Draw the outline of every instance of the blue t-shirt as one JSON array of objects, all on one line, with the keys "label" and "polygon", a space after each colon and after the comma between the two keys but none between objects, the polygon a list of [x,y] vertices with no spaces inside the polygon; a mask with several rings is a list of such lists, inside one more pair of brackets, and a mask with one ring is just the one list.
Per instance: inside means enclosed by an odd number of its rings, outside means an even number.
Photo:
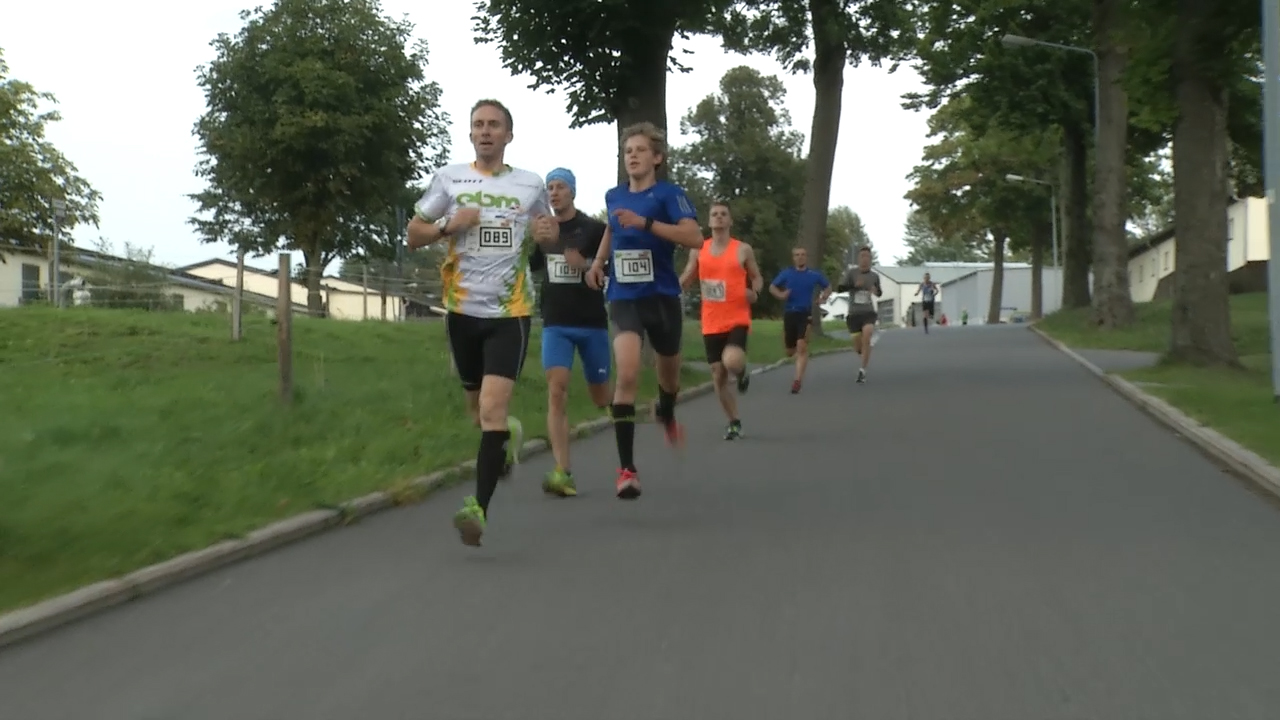
[{"label": "blue t-shirt", "polygon": [[681,289],[674,259],[676,245],[642,229],[624,228],[613,214],[617,209],[628,209],[642,217],[673,225],[686,218],[697,219],[696,211],[682,188],[663,180],[640,192],[631,192],[627,185],[621,185],[607,191],[605,200],[611,234],[611,252],[607,300],[631,300],[654,295],[679,297]]},{"label": "blue t-shirt", "polygon": [[784,312],[803,312],[807,313],[811,312],[815,288],[828,289],[829,283],[822,273],[809,268],[800,271],[792,266],[779,272],[771,284],[781,289],[791,290],[785,302]]}]

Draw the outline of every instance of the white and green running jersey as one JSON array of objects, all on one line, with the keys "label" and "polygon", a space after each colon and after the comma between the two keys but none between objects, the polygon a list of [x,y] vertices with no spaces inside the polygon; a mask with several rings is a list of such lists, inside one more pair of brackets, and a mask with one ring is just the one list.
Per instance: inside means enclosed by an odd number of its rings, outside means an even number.
[{"label": "white and green running jersey", "polygon": [[468,164],[455,164],[441,168],[433,175],[426,191],[415,207],[418,217],[430,222],[468,207],[479,208],[481,215],[480,225],[447,240],[446,256],[440,270],[444,306],[448,311],[482,318],[531,316],[535,308],[528,264],[533,242],[526,237],[532,220],[537,215],[552,215],[545,185],[540,175],[507,166],[500,174],[489,175]]}]

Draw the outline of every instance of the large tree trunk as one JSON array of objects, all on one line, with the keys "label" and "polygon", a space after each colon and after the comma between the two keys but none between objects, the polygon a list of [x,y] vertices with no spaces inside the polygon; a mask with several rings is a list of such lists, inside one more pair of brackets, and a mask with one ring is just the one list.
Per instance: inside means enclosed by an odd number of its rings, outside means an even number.
[{"label": "large tree trunk", "polygon": [[1060,176],[1060,186],[1065,189],[1061,210],[1062,216],[1061,220],[1063,265],[1062,304],[1063,309],[1088,307],[1090,303],[1090,286],[1089,273],[1092,257],[1090,237],[1087,225],[1087,147],[1083,129],[1078,127],[1064,127],[1064,150]]},{"label": "large tree trunk", "polygon": [[1178,118],[1175,125],[1173,143],[1176,271],[1174,275],[1170,359],[1201,365],[1240,366],[1231,334],[1229,294],[1226,274],[1229,182],[1228,172],[1227,93],[1199,61],[1196,51],[1203,51],[1199,31],[1216,0],[1180,0],[1174,56]]},{"label": "large tree trunk", "polygon": [[992,281],[987,319],[987,324],[998,324],[1001,316],[1004,273],[1004,259],[1007,237],[1007,233],[1002,230],[992,230],[992,260],[993,264]]},{"label": "large tree trunk", "polygon": [[1135,318],[1128,277],[1128,248],[1126,232],[1128,188],[1126,154],[1128,131],[1128,98],[1123,82],[1128,60],[1129,48],[1121,42],[1123,0],[1094,0],[1093,28],[1098,48],[1099,98],[1097,144],[1095,151],[1093,279],[1093,317],[1098,326],[1109,329],[1130,326]]},{"label": "large tree trunk", "polygon": [[[806,169],[799,238],[801,246],[807,250],[809,266],[820,269],[823,264],[830,191],[842,108],[843,80],[847,57],[847,41],[840,31],[842,7],[838,0],[809,0],[810,21],[814,39],[813,81],[815,90],[815,99]],[[821,313],[815,298],[812,314],[815,321],[811,331],[813,336],[823,336]]]},{"label": "large tree trunk", "polygon": [[[626,86],[620,88],[615,99],[614,113],[619,140],[617,151],[617,177],[620,185],[628,181],[621,144],[621,133],[626,127],[642,122],[651,122],[665,131],[667,127],[666,95],[669,59],[675,32],[674,23],[658,24],[637,38],[626,54],[630,65],[622,75]],[[666,162],[658,170],[659,179],[666,178]]]},{"label": "large tree trunk", "polygon": [[1035,224],[1032,228],[1030,251],[1031,265],[1031,319],[1039,319],[1043,317],[1043,307],[1044,293],[1043,272],[1046,249],[1051,247],[1052,237],[1052,224],[1048,219]]},{"label": "large tree trunk", "polygon": [[310,252],[303,250],[306,274],[308,317],[324,317],[324,304],[321,292],[321,279],[324,268],[320,252]]}]

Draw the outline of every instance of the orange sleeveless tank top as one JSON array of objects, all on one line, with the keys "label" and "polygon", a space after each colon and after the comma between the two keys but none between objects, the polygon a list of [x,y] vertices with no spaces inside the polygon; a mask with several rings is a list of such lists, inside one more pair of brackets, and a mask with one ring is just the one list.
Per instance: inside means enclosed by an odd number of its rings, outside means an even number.
[{"label": "orange sleeveless tank top", "polygon": [[739,260],[740,241],[735,238],[730,240],[723,252],[717,256],[712,253],[712,239],[705,240],[698,256],[698,270],[701,288],[701,307],[702,331],[704,335],[724,333],[741,326],[751,327],[750,307],[747,298],[747,273]]}]

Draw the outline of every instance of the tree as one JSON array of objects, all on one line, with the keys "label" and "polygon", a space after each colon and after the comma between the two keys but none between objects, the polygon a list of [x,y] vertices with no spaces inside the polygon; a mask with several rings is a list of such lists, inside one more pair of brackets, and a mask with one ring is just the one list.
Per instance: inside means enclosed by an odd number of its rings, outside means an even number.
[{"label": "tree", "polygon": [[984,259],[982,253],[974,247],[973,239],[955,235],[941,238],[934,232],[926,215],[916,208],[909,213],[904,226],[903,241],[909,251],[908,255],[895,260],[899,265],[918,266],[928,263],[955,262],[978,262]]},{"label": "tree", "polygon": [[873,265],[878,264],[879,259],[859,215],[849,207],[841,205],[831,209],[829,213],[825,241],[826,252],[822,269],[829,279],[842,276],[846,269],[855,263],[857,254],[861,247],[866,246],[871,248]]},{"label": "tree", "polygon": [[[478,42],[499,44],[504,67],[516,75],[532,76],[531,89],[556,89],[563,92],[573,128],[614,121],[621,136],[622,128],[645,120],[667,129],[666,85],[669,68],[688,73],[689,69],[670,54],[674,39],[709,30],[714,19],[722,15],[729,0],[691,0],[680,3],[666,3],[659,7],[621,0],[477,0],[473,20]],[[619,182],[627,180],[619,147],[617,165]]]},{"label": "tree", "polygon": [[[62,117],[54,110],[41,111],[41,104],[56,104],[53,94],[38,91],[31,84],[9,77],[9,68],[0,49],[0,241],[32,249],[46,249],[56,233],[66,238],[76,226],[84,224],[97,225],[100,194],[80,175],[77,167],[46,138],[46,129]],[[65,203],[64,213],[60,218],[54,203],[59,200]]]},{"label": "tree", "polygon": [[[734,235],[754,247],[763,274],[770,276],[789,264],[800,214],[804,172],[803,137],[792,129],[785,107],[785,89],[779,79],[744,66],[731,69],[721,79],[719,92],[705,98],[681,120],[682,132],[695,137],[694,141],[673,151],[672,179],[682,185],[705,216],[712,201],[728,202],[734,219]],[[768,312],[777,308],[772,296],[765,296],[756,305],[757,311]]]},{"label": "tree", "polygon": [[245,24],[235,37],[222,33],[212,42],[216,58],[197,72],[209,108],[194,126],[202,154],[195,173],[207,182],[207,189],[192,196],[200,207],[192,221],[206,242],[224,242],[248,251],[267,253],[281,247],[301,251],[308,271],[308,307],[312,315],[322,314],[320,279],[331,261],[361,252],[386,203],[427,168],[444,163],[448,139],[447,116],[439,110],[440,86],[425,80],[427,49],[421,41],[407,47],[414,26],[383,16],[377,0],[277,0],[273,6],[240,13]]},{"label": "tree", "polygon": [[[812,71],[816,98],[810,132],[798,243],[807,249],[812,264],[822,267],[830,191],[842,106],[845,65],[867,59],[874,65],[901,58],[910,45],[907,39],[913,35],[913,20],[910,10],[896,0],[772,0],[763,3],[740,1],[723,17],[720,28],[727,47],[738,52],[769,52],[793,72]],[[813,48],[813,60],[802,56],[811,44]],[[819,323],[812,330],[820,336],[823,330]],[[815,303],[814,316],[820,316]]]}]

